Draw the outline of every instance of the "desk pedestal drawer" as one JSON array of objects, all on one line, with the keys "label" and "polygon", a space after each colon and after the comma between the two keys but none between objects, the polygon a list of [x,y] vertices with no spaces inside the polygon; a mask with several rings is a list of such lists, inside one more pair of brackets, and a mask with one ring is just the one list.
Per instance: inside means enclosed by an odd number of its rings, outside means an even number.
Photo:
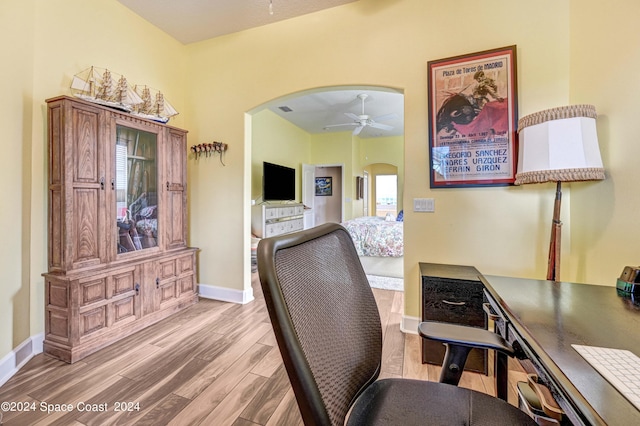
[{"label": "desk pedestal drawer", "polygon": [[[486,329],[487,323],[483,308],[484,297],[483,290],[484,286],[477,277],[480,273],[475,268],[466,266],[432,264],[420,263],[422,298],[422,321],[435,321],[465,325]],[[422,362],[441,365],[445,354],[445,348],[443,343],[422,339]],[[470,354],[464,369],[487,374],[487,350],[473,349]]]}]

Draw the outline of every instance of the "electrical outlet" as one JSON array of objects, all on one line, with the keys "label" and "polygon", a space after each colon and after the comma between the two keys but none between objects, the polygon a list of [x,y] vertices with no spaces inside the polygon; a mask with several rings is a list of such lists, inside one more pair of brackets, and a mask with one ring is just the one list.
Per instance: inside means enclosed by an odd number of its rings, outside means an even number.
[{"label": "electrical outlet", "polygon": [[435,200],[432,198],[414,198],[414,212],[435,212]]}]

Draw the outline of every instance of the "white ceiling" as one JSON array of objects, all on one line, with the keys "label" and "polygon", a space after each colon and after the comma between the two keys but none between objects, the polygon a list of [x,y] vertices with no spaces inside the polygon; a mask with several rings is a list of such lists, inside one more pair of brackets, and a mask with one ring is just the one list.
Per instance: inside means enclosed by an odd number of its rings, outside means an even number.
[{"label": "white ceiling", "polygon": [[[186,44],[264,25],[356,1],[357,0],[117,0],[143,18],[181,42]],[[395,91],[369,87],[350,87],[305,93],[277,100],[267,105],[270,110],[304,130],[313,134],[327,132],[352,131],[357,125],[337,126],[325,130],[324,126],[354,122],[345,113],[362,115],[362,102],[356,95],[363,93],[368,95],[364,104],[365,114],[374,119],[379,116],[395,113],[398,118],[381,120],[380,123],[393,126],[392,130],[377,129],[366,126],[358,136],[364,138],[402,135],[404,131],[404,108],[403,95]],[[292,111],[286,113],[280,109],[281,105],[289,107]],[[273,14],[269,14],[271,3]]]},{"label": "white ceiling", "polygon": [[[351,113],[360,116],[362,112],[362,101],[358,98],[358,94],[367,94],[364,104],[364,113],[378,122],[382,124],[393,126],[393,130],[383,130],[366,126],[358,136],[362,138],[404,135],[404,94],[395,91],[369,87],[361,88],[352,88],[328,89],[311,93],[306,93],[296,97],[291,97],[274,101],[266,105],[270,110],[304,130],[313,134],[331,132],[353,131],[357,126],[352,124],[354,120],[344,114]],[[396,118],[376,120],[376,117],[382,116],[396,113]],[[344,124],[350,125],[326,128],[327,125]],[[287,112],[283,111],[280,107],[288,107],[293,111]]]},{"label": "white ceiling", "polygon": [[161,29],[179,41],[185,44],[195,42],[268,24],[352,2],[356,0],[117,0],[121,3],[157,27]]}]

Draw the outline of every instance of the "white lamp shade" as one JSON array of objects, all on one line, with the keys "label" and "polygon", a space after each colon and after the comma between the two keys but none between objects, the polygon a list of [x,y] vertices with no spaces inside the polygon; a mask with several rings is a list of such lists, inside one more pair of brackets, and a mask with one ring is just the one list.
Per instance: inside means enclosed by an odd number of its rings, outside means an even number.
[{"label": "white lamp shade", "polygon": [[571,181],[600,180],[605,178],[603,165],[600,154],[596,128],[596,116],[595,107],[588,105],[577,105],[575,106],[561,107],[543,111],[524,117],[519,122],[519,148],[517,172],[515,184],[540,183],[550,181]]}]

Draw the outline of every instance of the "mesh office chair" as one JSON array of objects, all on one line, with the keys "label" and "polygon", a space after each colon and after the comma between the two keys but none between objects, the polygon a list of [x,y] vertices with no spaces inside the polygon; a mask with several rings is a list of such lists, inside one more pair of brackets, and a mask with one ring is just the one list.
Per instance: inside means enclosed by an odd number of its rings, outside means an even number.
[{"label": "mesh office chair", "polygon": [[[477,392],[448,384],[408,379],[377,379],[381,369],[382,333],[378,307],[348,231],[337,224],[326,224],[312,229],[278,237],[263,239],[258,246],[258,270],[267,306],[276,337],[305,425],[342,425],[349,411],[348,425],[378,425],[503,425],[535,424],[525,413],[499,399]],[[472,341],[476,334],[464,335],[468,327],[439,328],[442,324],[421,323],[421,334],[448,341],[442,334],[453,332],[460,345],[448,345],[447,356],[450,374],[444,372],[441,380],[457,384],[464,363],[470,336]],[[480,338],[480,347],[494,347],[484,343]],[[473,329],[479,332],[493,333],[479,329]]]}]

